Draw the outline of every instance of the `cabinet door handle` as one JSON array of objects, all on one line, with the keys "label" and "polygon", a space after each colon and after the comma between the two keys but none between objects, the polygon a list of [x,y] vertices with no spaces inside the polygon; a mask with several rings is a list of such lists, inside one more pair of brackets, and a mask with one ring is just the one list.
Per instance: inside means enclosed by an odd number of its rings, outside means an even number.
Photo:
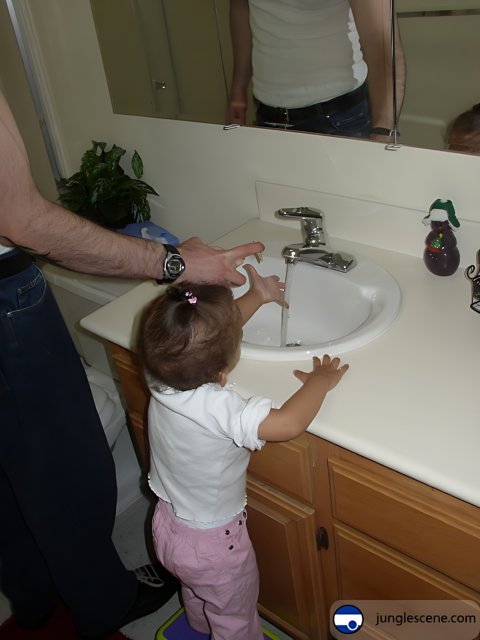
[{"label": "cabinet door handle", "polygon": [[316,534],[316,544],[317,550],[325,549],[326,551],[329,547],[329,540],[328,533],[325,527],[318,527]]}]

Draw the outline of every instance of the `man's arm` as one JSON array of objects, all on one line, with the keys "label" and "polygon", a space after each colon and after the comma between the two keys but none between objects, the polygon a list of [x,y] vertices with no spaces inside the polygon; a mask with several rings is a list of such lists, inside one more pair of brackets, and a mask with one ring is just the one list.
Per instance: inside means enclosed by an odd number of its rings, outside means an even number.
[{"label": "man's arm", "polygon": [[252,74],[252,36],[250,26],[248,0],[230,0],[230,26],[233,54],[233,73],[230,98],[227,113],[227,124],[239,124],[244,125],[246,121],[247,101],[247,90]]},{"label": "man's arm", "polygon": [[[362,50],[368,69],[368,86],[370,99],[372,127],[379,127],[391,130],[395,125],[393,107],[394,102],[392,68],[391,17],[390,0],[349,0],[359,35]],[[405,60],[397,23],[396,28],[395,58],[396,70],[396,91],[397,117],[400,113],[405,93]]]},{"label": "man's arm", "polygon": [[[45,199],[38,191],[33,181],[25,148],[12,114],[0,91],[0,244],[7,246],[19,246],[31,253],[73,270],[100,275],[109,275],[140,279],[151,278],[162,279],[165,251],[162,244],[122,235],[103,228]],[[191,238],[177,247],[187,266],[181,279],[238,284],[243,284],[245,277],[235,270],[248,255],[263,251],[263,243],[252,243],[227,250],[209,247],[197,238]]]}]

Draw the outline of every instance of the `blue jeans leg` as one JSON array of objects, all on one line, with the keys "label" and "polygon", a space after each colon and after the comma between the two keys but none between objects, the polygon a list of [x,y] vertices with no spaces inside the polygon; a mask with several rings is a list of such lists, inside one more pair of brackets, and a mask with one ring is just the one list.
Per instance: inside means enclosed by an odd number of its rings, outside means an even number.
[{"label": "blue jeans leg", "polygon": [[39,613],[31,608],[36,597],[46,609],[59,597],[63,599],[73,616],[80,632],[92,635],[116,626],[135,597],[136,581],[134,574],[126,570],[119,558],[111,539],[115,516],[116,486],[113,460],[91,394],[82,365],[42,272],[33,264],[22,273],[0,280],[0,486],[2,518],[0,537],[0,587],[12,603],[13,609],[23,616]]}]

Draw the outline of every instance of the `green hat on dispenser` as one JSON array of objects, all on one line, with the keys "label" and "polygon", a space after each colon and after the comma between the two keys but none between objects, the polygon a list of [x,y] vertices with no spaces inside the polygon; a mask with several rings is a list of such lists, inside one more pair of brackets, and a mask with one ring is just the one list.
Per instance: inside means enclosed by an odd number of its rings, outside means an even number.
[{"label": "green hat on dispenser", "polygon": [[437,199],[430,205],[429,214],[423,218],[422,222],[426,225],[432,222],[442,222],[447,221],[456,228],[461,227],[456,215],[454,206],[451,200]]},{"label": "green hat on dispenser", "polygon": [[458,228],[460,224],[456,216],[454,207],[451,200],[437,199],[431,205],[428,214],[421,221],[426,225],[430,224],[431,229],[425,240],[425,247],[423,255],[424,264],[433,274],[441,276],[448,276],[454,274],[458,267],[460,262],[460,255],[457,246],[457,242],[451,226]]}]

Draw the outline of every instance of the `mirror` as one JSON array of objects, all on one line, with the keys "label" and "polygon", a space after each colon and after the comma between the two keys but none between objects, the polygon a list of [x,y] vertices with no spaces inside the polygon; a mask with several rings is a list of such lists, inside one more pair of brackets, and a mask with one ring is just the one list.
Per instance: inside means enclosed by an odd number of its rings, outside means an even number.
[{"label": "mirror", "polygon": [[129,115],[139,115],[214,123],[224,123],[228,85],[227,78],[231,77],[233,63],[229,29],[229,0],[91,0],[92,11],[114,112]]},{"label": "mirror", "polygon": [[[114,112],[119,113],[223,124],[233,64],[229,24],[229,0],[90,0]],[[459,114],[480,102],[478,67],[480,56],[480,0],[396,0],[399,31],[405,53],[407,74],[405,98],[398,125],[401,145],[444,150],[447,125]],[[250,104],[247,121],[253,122],[253,108]]]},{"label": "mirror", "polygon": [[[406,60],[406,83],[405,98],[398,125],[401,144],[432,149],[445,149],[447,129],[452,121],[463,112],[469,110],[480,101],[480,0],[395,0],[400,33]],[[480,146],[476,152],[480,154]]]}]

